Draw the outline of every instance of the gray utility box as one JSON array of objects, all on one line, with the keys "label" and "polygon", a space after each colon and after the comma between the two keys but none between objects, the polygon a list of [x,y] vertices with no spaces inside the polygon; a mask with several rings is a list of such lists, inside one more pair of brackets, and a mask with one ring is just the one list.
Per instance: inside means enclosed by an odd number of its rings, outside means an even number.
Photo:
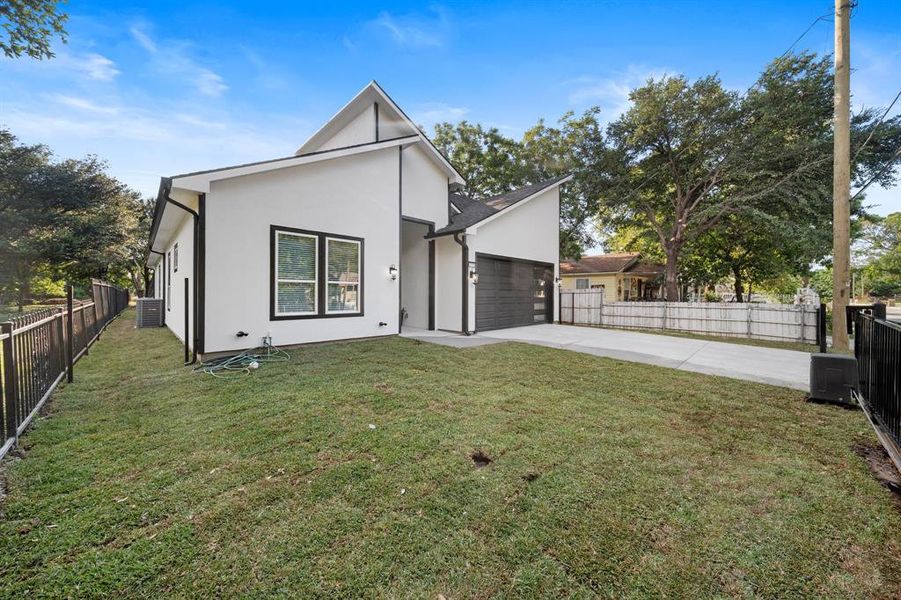
[{"label": "gray utility box", "polygon": [[851,393],[857,390],[859,381],[857,361],[855,357],[850,355],[836,354],[816,353],[811,355],[810,382],[810,398],[813,399],[852,405],[857,405]]},{"label": "gray utility box", "polygon": [[154,327],[161,327],[163,324],[163,300],[160,298],[138,298],[136,307],[137,311],[137,328]]}]

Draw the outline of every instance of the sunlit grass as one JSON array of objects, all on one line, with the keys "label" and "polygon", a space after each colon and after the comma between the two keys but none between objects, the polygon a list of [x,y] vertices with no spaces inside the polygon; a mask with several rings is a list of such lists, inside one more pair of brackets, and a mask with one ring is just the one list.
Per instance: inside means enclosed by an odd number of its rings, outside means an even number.
[{"label": "sunlit grass", "polygon": [[[500,344],[460,350],[398,338],[311,346],[293,351],[290,363],[265,365],[245,378],[220,380],[182,368],[179,343],[165,330],[134,330],[132,312],[115,322],[76,368],[76,382],[57,393],[48,416],[25,439],[25,459],[7,463],[8,493],[0,522],[0,588],[5,596],[261,596],[328,597],[394,596],[459,598],[505,596],[834,597],[895,596],[901,588],[901,514],[849,445],[873,437],[861,413],[806,402],[797,391],[518,344]],[[477,469],[470,455],[479,449],[493,461]]]}]

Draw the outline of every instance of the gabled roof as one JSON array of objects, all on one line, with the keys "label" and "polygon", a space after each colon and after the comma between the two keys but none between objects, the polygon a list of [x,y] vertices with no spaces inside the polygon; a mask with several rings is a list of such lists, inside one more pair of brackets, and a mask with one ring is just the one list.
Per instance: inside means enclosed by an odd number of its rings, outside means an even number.
[{"label": "gabled roof", "polygon": [[381,87],[374,79],[368,84],[317,131],[295,152],[298,155],[317,150],[363,111],[374,103],[379,103],[379,114],[385,117],[392,117],[404,123],[409,129],[410,135],[418,135],[424,143],[423,147],[430,158],[436,162],[448,175],[451,182],[461,183],[465,181],[461,175],[431,141]]},{"label": "gabled roof", "polygon": [[591,256],[586,256],[577,261],[561,261],[560,266],[560,275],[581,274],[597,274],[618,273],[623,272],[638,263],[640,257],[640,253],[613,253]]},{"label": "gabled roof", "polygon": [[638,262],[627,268],[625,272],[631,275],[654,277],[661,275],[665,272],[665,265],[656,263],[642,262]]},{"label": "gabled roof", "polygon": [[449,193],[449,202],[462,212],[452,216],[448,225],[434,232],[426,237],[437,237],[460,232],[508,209],[543,192],[552,187],[565,183],[571,179],[572,175],[567,174],[525,186],[516,190],[494,196],[483,201],[475,199],[453,192]]}]

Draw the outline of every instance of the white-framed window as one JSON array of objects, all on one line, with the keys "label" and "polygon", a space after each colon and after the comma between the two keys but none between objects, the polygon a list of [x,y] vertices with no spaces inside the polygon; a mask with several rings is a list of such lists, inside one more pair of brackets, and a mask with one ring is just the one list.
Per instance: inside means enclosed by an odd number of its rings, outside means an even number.
[{"label": "white-framed window", "polygon": [[361,241],[326,236],[325,240],[326,256],[326,314],[345,313],[360,313]]},{"label": "white-framed window", "polygon": [[576,289],[579,290],[589,289],[589,278],[576,278]]},{"label": "white-framed window", "polygon": [[316,235],[279,230],[275,232],[275,293],[274,314],[278,316],[291,316],[314,315],[318,313],[318,239]]}]

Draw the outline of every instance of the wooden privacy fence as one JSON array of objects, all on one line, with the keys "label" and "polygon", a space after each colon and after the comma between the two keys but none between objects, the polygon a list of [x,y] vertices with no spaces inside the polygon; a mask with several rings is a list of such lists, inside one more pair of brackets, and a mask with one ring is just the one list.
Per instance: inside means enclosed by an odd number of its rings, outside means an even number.
[{"label": "wooden privacy fence", "polygon": [[2,422],[0,426],[0,459],[12,448],[61,380],[66,376],[69,382],[73,381],[73,365],[99,337],[106,325],[128,305],[128,292],[98,280],[92,280],[92,301],[73,301],[71,285],[69,286],[66,307],[43,309],[0,324],[0,398]]},{"label": "wooden privacy fence", "polygon": [[817,343],[819,307],[810,305],[739,303],[634,302],[604,302],[604,290],[586,290],[582,291],[561,291],[559,301],[561,323],[603,327],[666,330],[723,336],[811,343]]}]

